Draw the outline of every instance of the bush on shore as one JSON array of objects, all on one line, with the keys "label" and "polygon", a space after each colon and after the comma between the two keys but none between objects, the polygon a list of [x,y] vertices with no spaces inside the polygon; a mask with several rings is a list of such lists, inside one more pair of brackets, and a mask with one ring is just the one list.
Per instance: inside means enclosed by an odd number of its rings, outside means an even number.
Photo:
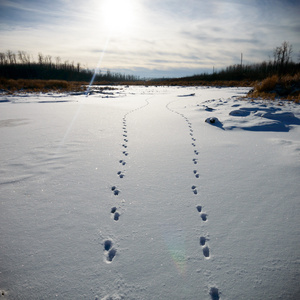
[{"label": "bush on shore", "polygon": [[33,79],[18,79],[16,80],[12,79],[0,78],[0,89],[4,92],[10,93],[21,92],[47,92],[51,91],[60,92],[70,92],[83,91],[85,88],[83,82],[73,82],[62,80],[47,80]]},{"label": "bush on shore", "polygon": [[300,72],[292,76],[288,75],[281,76],[275,75],[271,76],[265,79],[262,82],[255,84],[254,89],[249,92],[248,96],[255,97],[268,98],[273,99],[280,98],[294,101],[298,103],[300,102]]}]

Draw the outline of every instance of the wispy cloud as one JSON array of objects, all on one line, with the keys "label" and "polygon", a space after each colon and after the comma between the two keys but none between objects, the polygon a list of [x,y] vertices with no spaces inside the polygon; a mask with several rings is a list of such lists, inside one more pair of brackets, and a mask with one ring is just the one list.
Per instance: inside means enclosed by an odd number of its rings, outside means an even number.
[{"label": "wispy cloud", "polygon": [[223,67],[230,64],[239,62],[240,52],[244,53],[245,62],[256,62],[268,59],[268,55],[272,55],[272,49],[286,40],[293,44],[295,54],[299,51],[300,45],[299,34],[300,24],[299,20],[300,6],[299,1],[259,0],[207,0],[132,0],[135,4],[135,12],[137,16],[135,26],[121,35],[115,34],[110,35],[102,20],[103,15],[102,6],[104,0],[49,0],[1,0],[0,5],[0,51],[13,50],[24,50],[36,55],[39,51],[54,56],[60,56],[64,59],[78,61],[91,68],[96,65],[106,40],[110,36],[110,41],[101,68],[116,70],[131,70],[135,72],[151,73],[155,72],[160,74],[159,70],[173,72],[178,74],[179,70],[193,74],[206,70]]}]

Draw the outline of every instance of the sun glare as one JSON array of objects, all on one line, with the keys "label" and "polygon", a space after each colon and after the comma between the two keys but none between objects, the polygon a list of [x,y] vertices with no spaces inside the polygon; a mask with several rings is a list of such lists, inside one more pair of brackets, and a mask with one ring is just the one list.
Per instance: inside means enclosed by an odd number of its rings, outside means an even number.
[{"label": "sun glare", "polygon": [[103,22],[104,20],[104,25],[106,30],[112,33],[121,33],[123,34],[132,30],[135,22],[136,16],[136,6],[133,0],[104,0],[104,1],[101,7]]}]

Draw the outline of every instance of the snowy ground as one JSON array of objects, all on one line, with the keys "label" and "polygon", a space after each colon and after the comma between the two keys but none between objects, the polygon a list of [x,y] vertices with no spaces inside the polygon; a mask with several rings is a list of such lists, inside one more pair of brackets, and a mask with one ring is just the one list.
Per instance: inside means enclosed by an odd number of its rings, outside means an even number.
[{"label": "snowy ground", "polygon": [[292,103],[240,100],[248,89],[230,88],[127,87],[90,95],[29,95],[0,97],[0,147],[1,151],[0,188],[0,299],[229,299],[299,299],[300,244],[299,216],[300,172],[300,106]]}]

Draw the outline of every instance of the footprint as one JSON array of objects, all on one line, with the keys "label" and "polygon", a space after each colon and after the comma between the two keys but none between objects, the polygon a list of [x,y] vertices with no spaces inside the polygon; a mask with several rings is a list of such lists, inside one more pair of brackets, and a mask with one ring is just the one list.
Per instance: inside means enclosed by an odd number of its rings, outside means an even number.
[{"label": "footprint", "polygon": [[112,207],[111,209],[111,213],[114,214],[116,212],[117,208],[116,207]]},{"label": "footprint", "polygon": [[124,144],[122,146],[125,148],[129,147],[128,146]]},{"label": "footprint", "polygon": [[194,194],[196,195],[198,193],[196,188],[197,187],[193,185],[192,188]]},{"label": "footprint", "polygon": [[196,139],[194,138],[191,139],[194,141],[196,141]]},{"label": "footprint", "polygon": [[128,142],[128,139],[124,139],[125,142]]},{"label": "footprint", "polygon": [[200,153],[196,150],[194,150],[194,153],[197,155]]},{"label": "footprint", "polygon": [[125,151],[123,151],[123,154],[126,156],[128,156],[128,153]]},{"label": "footprint", "polygon": [[192,143],[192,146],[195,147],[197,145],[194,143]]},{"label": "footprint", "polygon": [[212,300],[218,300],[220,299],[219,292],[218,288],[213,287],[210,289],[210,293],[209,293],[211,297]]},{"label": "footprint", "polygon": [[199,213],[202,211],[202,206],[198,205],[196,208]]},{"label": "footprint", "polygon": [[205,258],[209,258],[210,257],[209,250],[208,246],[204,246],[206,247],[203,247],[203,254]]},{"label": "footprint", "polygon": [[117,173],[121,179],[122,178],[126,175],[122,174],[122,172],[120,171]]},{"label": "footprint", "polygon": [[104,244],[104,250],[106,258],[106,260],[108,263],[112,262],[112,261],[115,256],[117,251],[115,250],[117,249],[112,248],[112,246],[113,244],[111,240],[105,240],[103,246]]},{"label": "footprint", "polygon": [[194,164],[197,164],[197,159],[194,158],[193,160]]},{"label": "footprint", "polygon": [[202,220],[206,222],[207,220],[207,214],[205,213],[201,213],[200,216]]},{"label": "footprint", "polygon": [[201,246],[205,246],[206,240],[206,238],[204,237],[200,237],[200,244]]},{"label": "footprint", "polygon": [[113,191],[114,195],[117,195],[121,192],[115,187],[117,186],[114,186],[110,189]]},{"label": "footprint", "polygon": [[112,260],[113,260],[115,256],[117,251],[115,251],[117,250],[113,248],[109,250],[107,257],[107,262],[112,262]]},{"label": "footprint", "polygon": [[105,251],[109,251],[111,249],[112,245],[112,241],[110,240],[105,240],[104,243],[104,249]]},{"label": "footprint", "polygon": [[119,220],[120,214],[117,212],[115,212],[114,215],[114,220],[117,221]]}]

